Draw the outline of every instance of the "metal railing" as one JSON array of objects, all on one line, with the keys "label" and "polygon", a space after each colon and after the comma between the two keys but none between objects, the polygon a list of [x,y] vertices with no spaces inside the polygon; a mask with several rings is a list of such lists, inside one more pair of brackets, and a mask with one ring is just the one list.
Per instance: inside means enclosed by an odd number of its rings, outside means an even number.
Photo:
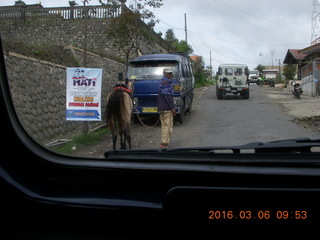
[{"label": "metal railing", "polygon": [[25,22],[30,21],[55,20],[60,20],[81,19],[87,16],[90,18],[103,18],[118,17],[121,13],[121,6],[103,6],[99,5],[97,6],[85,6],[87,7],[79,6],[69,7],[47,8],[27,8],[23,7],[15,8],[6,8],[0,9],[0,22],[17,22],[21,21]]}]

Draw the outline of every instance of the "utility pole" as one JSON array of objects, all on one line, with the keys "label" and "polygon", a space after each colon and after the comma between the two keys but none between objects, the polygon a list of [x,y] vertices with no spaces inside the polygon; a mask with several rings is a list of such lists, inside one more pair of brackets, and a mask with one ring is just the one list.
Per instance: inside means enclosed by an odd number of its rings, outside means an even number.
[{"label": "utility pole", "polygon": [[277,60],[279,65],[279,69],[278,72],[279,70],[278,77],[279,83],[282,79],[281,68],[281,63],[280,59],[275,58],[276,62]]},{"label": "utility pole", "polygon": [[212,64],[211,53],[211,49],[210,51],[210,80],[212,80],[213,71],[212,68]]},{"label": "utility pole", "polygon": [[[90,2],[88,1],[90,0],[83,0],[83,5],[84,23],[84,41],[83,58],[83,67],[86,68],[87,58],[87,35],[88,21],[87,23],[88,17],[88,12],[86,7],[86,3]],[[83,124],[83,132],[84,134],[88,134],[89,128],[89,126],[87,121],[84,121]]]},{"label": "utility pole", "polygon": [[185,40],[188,45],[187,34],[187,22],[186,13],[184,14],[185,22]]},{"label": "utility pole", "polygon": [[86,68],[87,56],[87,30],[88,24],[87,20],[88,16],[88,12],[86,8],[86,3],[90,0],[84,0],[83,3],[83,11],[85,24],[84,29],[84,44],[83,61],[83,67]]},{"label": "utility pole", "polygon": [[282,81],[281,66],[281,63],[279,58],[278,61],[279,59],[279,81]]}]

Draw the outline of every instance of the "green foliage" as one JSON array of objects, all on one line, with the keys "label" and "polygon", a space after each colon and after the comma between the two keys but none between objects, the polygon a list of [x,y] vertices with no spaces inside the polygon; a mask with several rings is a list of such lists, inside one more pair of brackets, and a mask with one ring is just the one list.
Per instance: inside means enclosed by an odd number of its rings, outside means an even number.
[{"label": "green foliage", "polygon": [[173,29],[168,29],[165,36],[165,40],[173,47],[179,52],[185,52],[189,54],[192,54],[194,52],[192,47],[184,40],[179,41],[176,37],[173,31]]},{"label": "green foliage", "polygon": [[168,29],[166,32],[164,40],[165,39],[172,47],[177,41],[178,43],[178,40],[175,36],[174,31],[173,33],[173,29]]},{"label": "green foliage", "polygon": [[[139,43],[139,38],[143,37],[144,39],[148,41],[152,44],[154,40],[150,33],[146,29],[143,21],[150,21],[146,23],[148,24],[152,29],[157,22],[153,13],[151,9],[160,8],[162,5],[162,0],[156,0],[152,1],[146,0],[131,0],[127,2],[126,0],[98,0],[103,5],[110,5],[121,6],[121,14],[119,17],[110,19],[110,27],[107,31],[107,36],[113,40],[116,47],[125,54],[126,57],[125,62],[127,66],[131,53],[134,50],[138,52],[140,48]],[[125,5],[126,1],[129,8]]]},{"label": "green foliage", "polygon": [[206,72],[203,59],[201,56],[197,56],[192,62],[194,75],[195,79],[195,86],[198,87],[199,87],[212,84],[214,83],[210,81],[209,82],[207,70]]},{"label": "green foliage", "polygon": [[189,54],[192,54],[194,52],[192,47],[189,45],[188,45],[186,41],[182,40],[173,44],[173,47],[177,49],[178,52],[185,52]]},{"label": "green foliage", "polygon": [[139,19],[143,19],[149,27],[154,28],[155,24],[159,22],[156,18],[153,12],[153,9],[159,8],[163,5],[162,0],[151,0],[153,1],[147,0],[99,0],[99,2],[103,5],[113,5],[117,6],[122,5],[123,7],[125,3],[126,3],[130,10],[135,13],[139,15]]},{"label": "green foliage", "polygon": [[78,149],[84,146],[93,145],[95,145],[100,142],[105,135],[109,133],[109,130],[106,128],[102,128],[104,129],[97,130],[92,132],[88,134],[83,134],[76,136],[69,142],[63,145],[58,147],[54,147],[53,150],[60,153],[67,154],[71,152],[72,152],[72,148],[75,147]]},{"label": "green foliage", "polygon": [[5,52],[9,52],[9,51],[21,54],[30,57],[36,58],[40,60],[48,61],[54,63],[70,67],[76,67],[80,66],[78,62],[72,55],[65,51],[63,46],[44,44],[27,44],[20,42],[12,40],[3,40],[3,45]]},{"label": "green foliage", "polygon": [[260,64],[255,68],[255,69],[259,71],[259,75],[260,77],[264,76],[262,75],[263,71],[265,68],[266,67]]},{"label": "green foliage", "polygon": [[297,66],[292,64],[288,64],[290,65],[285,65],[283,69],[283,74],[286,78],[287,83],[288,81],[289,80],[293,80],[296,74],[297,70]]}]

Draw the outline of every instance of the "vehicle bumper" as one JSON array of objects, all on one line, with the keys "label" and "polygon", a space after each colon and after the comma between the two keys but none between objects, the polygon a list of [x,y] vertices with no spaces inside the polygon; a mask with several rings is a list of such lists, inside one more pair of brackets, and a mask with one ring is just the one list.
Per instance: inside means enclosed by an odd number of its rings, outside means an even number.
[{"label": "vehicle bumper", "polygon": [[[157,107],[146,107],[136,106],[138,107],[133,107],[133,114],[158,114],[158,110]],[[178,114],[181,113],[181,107],[177,106],[179,107],[175,107],[176,111]]]},{"label": "vehicle bumper", "polygon": [[227,87],[225,88],[219,88],[219,90],[221,90],[225,93],[240,93],[248,90],[250,88],[246,87]]}]

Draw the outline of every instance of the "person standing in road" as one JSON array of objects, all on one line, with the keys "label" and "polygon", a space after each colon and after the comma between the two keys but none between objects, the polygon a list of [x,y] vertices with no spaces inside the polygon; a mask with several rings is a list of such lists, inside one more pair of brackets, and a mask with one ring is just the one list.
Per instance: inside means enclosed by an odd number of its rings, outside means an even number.
[{"label": "person standing in road", "polygon": [[163,71],[164,76],[162,77],[159,88],[158,95],[158,111],[160,116],[161,126],[161,140],[160,147],[168,147],[170,142],[173,126],[173,117],[175,116],[176,112],[173,99],[173,90],[172,83],[173,73],[171,69],[166,67]]}]

